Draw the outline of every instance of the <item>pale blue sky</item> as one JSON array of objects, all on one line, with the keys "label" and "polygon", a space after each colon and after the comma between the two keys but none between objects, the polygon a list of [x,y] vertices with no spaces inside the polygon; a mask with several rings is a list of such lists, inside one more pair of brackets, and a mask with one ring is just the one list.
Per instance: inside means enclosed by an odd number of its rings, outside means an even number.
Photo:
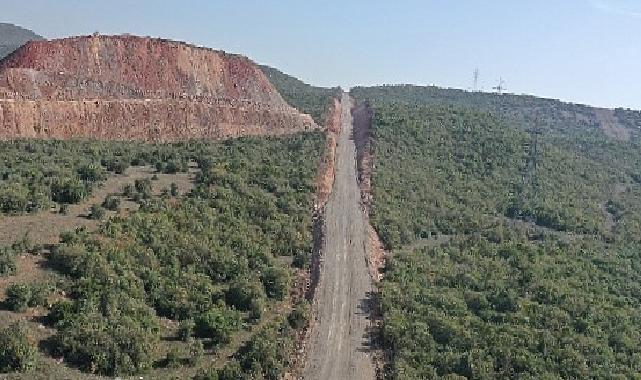
[{"label": "pale blue sky", "polygon": [[246,55],[258,62],[269,64],[313,84],[328,86],[345,86],[396,83],[434,84],[445,87],[467,88],[472,86],[472,73],[476,66],[481,71],[480,86],[489,89],[503,76],[509,92],[526,93],[601,106],[621,106],[641,109],[641,0],[406,0],[386,1],[368,0],[339,1],[287,0],[208,1],[116,0],[103,1],[83,0],[2,0],[0,21],[17,23],[49,38],[100,32],[105,34],[126,33],[166,37]]}]

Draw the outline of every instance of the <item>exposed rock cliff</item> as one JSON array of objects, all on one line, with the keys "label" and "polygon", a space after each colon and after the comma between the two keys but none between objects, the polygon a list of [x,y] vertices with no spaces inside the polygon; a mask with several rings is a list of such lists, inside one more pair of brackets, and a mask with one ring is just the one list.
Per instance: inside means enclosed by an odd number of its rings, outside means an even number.
[{"label": "exposed rock cliff", "polygon": [[173,41],[129,36],[96,36],[47,41],[31,41],[0,62],[0,138],[36,137],[41,138],[76,138],[133,139],[168,141],[195,138],[222,138],[244,135],[289,133],[317,127],[309,116],[301,114],[287,104],[258,67],[247,58]]}]

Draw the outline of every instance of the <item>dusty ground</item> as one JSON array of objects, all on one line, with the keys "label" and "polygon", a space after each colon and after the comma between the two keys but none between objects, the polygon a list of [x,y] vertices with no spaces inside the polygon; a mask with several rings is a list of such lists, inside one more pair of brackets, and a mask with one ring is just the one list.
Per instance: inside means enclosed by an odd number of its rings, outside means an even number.
[{"label": "dusty ground", "polygon": [[604,133],[608,136],[617,140],[622,141],[629,141],[631,135],[631,131],[620,125],[616,116],[615,115],[613,110],[607,109],[595,108],[594,111],[596,117],[599,122]]},{"label": "dusty ground", "polygon": [[333,191],[328,200],[325,215],[325,241],[322,259],[321,276],[317,291],[314,305],[316,319],[312,324],[306,365],[303,374],[305,380],[364,379],[371,380],[375,378],[375,370],[372,358],[370,313],[372,306],[373,286],[366,262],[366,243],[367,235],[366,224],[360,202],[361,196],[357,182],[356,151],[354,142],[351,138],[352,128],[349,96],[344,93],[342,101],[341,128],[336,155],[336,174]]}]

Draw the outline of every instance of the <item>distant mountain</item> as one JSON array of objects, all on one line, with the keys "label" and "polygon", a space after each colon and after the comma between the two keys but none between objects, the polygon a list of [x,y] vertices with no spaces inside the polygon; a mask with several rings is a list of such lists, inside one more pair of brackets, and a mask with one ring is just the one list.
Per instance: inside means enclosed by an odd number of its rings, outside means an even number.
[{"label": "distant mountain", "polygon": [[1,59],[8,55],[27,42],[33,40],[43,40],[44,38],[30,30],[8,23],[0,23],[0,59]]}]

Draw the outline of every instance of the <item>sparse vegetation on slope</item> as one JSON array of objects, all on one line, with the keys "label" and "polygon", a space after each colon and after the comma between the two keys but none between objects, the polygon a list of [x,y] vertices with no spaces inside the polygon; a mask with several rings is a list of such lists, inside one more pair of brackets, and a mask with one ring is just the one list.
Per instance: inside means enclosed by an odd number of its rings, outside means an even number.
[{"label": "sparse vegetation on slope", "polygon": [[[587,124],[582,127],[549,113],[535,125],[527,110],[508,104],[501,114],[488,109],[486,104],[503,97],[408,86],[375,88],[357,88],[353,92],[359,101],[369,100],[374,110],[372,153],[374,158],[372,222],[392,254],[380,291],[384,319],[383,337],[391,356],[389,376],[396,379],[428,379],[451,378],[486,379],[537,378],[590,379],[634,378],[639,374],[641,354],[633,341],[641,332],[638,321],[641,305],[636,287],[641,260],[633,253],[639,250],[641,228],[639,168],[641,156],[635,139],[625,142],[610,140],[602,131]],[[510,97],[509,102],[526,102],[532,107],[544,108],[545,99]]]},{"label": "sparse vegetation on slope", "polygon": [[75,204],[84,199],[111,174],[122,174],[128,166],[154,165],[161,172],[179,172],[188,170],[187,162],[195,157],[188,150],[175,149],[166,145],[160,145],[120,142],[60,141],[15,140],[0,142],[0,213],[9,214],[34,213],[49,209],[52,204]]}]

